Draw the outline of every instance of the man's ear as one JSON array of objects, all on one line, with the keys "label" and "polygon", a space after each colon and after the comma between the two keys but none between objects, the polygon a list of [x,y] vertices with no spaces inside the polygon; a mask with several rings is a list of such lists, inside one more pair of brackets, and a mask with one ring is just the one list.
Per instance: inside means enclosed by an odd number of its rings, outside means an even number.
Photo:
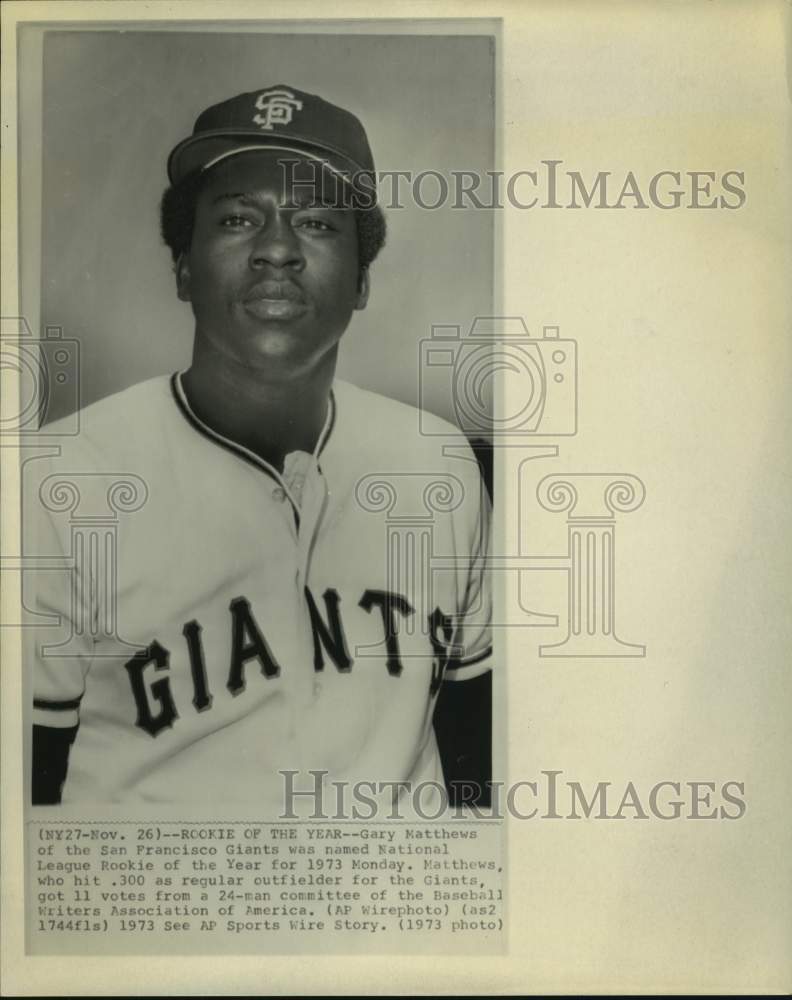
[{"label": "man's ear", "polygon": [[370,285],[369,272],[367,266],[360,269],[358,281],[358,291],[355,306],[355,310],[361,310],[365,308],[369,297]]},{"label": "man's ear", "polygon": [[190,286],[190,272],[188,254],[181,252],[178,257],[175,264],[175,268],[178,298],[182,301],[187,302],[191,301]]}]

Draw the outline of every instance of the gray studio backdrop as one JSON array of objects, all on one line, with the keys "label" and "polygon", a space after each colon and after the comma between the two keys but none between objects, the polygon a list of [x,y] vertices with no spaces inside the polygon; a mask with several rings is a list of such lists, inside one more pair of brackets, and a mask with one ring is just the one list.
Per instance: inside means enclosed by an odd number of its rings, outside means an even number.
[{"label": "gray studio backdrop", "polygon": [[[146,378],[188,365],[193,319],[188,306],[176,299],[169,254],[158,238],[158,203],[167,182],[165,164],[172,145],[191,132],[195,117],[203,108],[235,94],[281,83],[318,94],[356,113],[366,126],[378,170],[488,171],[494,169],[494,40],[485,36],[273,34],[254,29],[230,33],[170,31],[50,31],[44,39],[43,80],[42,258],[41,327],[54,326],[81,342],[80,401],[82,406]],[[419,340],[429,336],[433,324],[459,324],[466,329],[477,314],[490,315],[493,307],[493,216],[488,210],[442,208],[422,211],[408,195],[403,210],[388,210],[389,243],[372,269],[372,294],[367,310],[356,314],[342,344],[339,376],[414,405],[418,400]],[[427,407],[453,420],[450,381],[434,385]],[[55,386],[48,421],[70,412],[73,396]],[[435,200],[438,188],[429,182],[422,190],[425,201]]]}]

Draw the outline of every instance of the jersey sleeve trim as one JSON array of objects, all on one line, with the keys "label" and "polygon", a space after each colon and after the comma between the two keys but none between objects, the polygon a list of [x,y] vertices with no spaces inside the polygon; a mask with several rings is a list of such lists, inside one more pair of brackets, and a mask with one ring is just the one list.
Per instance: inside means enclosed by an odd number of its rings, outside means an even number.
[{"label": "jersey sleeve trim", "polygon": [[35,707],[32,716],[33,725],[51,729],[63,729],[74,728],[79,725],[79,714],[77,710],[61,711],[46,711]]},{"label": "jersey sleeve trim", "polygon": [[79,708],[81,698],[59,701],[53,701],[37,698],[34,701],[34,708],[52,711],[60,711],[75,710]]},{"label": "jersey sleeve trim", "polygon": [[76,727],[79,723],[79,712],[80,698],[60,701],[35,698],[33,702],[33,721],[35,725],[59,729]]}]

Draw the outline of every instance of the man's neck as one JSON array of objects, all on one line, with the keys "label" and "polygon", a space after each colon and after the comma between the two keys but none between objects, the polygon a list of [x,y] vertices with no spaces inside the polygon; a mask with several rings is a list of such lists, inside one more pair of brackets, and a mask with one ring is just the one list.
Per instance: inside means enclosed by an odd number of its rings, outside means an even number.
[{"label": "man's neck", "polygon": [[330,390],[335,372],[336,354],[326,356],[316,368],[305,374],[285,380],[271,381],[263,371],[221,362],[219,358],[210,358],[195,352],[191,368],[183,376],[182,383],[189,405],[199,419],[214,431],[255,453],[277,469],[282,470],[285,456],[292,451],[300,450],[310,453],[314,451],[327,417]]}]

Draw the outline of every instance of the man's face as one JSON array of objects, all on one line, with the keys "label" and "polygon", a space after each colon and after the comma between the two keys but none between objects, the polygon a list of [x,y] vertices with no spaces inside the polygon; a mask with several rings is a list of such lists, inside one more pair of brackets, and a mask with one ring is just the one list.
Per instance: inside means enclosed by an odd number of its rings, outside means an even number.
[{"label": "man's face", "polygon": [[[179,261],[177,269],[179,297],[191,303],[196,322],[196,336],[229,362],[283,376],[306,374],[337,345],[355,310],[364,308],[368,292],[367,275],[359,280],[356,219],[352,210],[322,205],[321,175],[315,184],[302,183],[284,192],[284,172],[277,159],[283,152],[262,150],[233,156],[212,168],[197,200],[192,245]],[[314,176],[314,170],[295,170],[298,180]],[[332,191],[328,205],[334,204]]]}]

